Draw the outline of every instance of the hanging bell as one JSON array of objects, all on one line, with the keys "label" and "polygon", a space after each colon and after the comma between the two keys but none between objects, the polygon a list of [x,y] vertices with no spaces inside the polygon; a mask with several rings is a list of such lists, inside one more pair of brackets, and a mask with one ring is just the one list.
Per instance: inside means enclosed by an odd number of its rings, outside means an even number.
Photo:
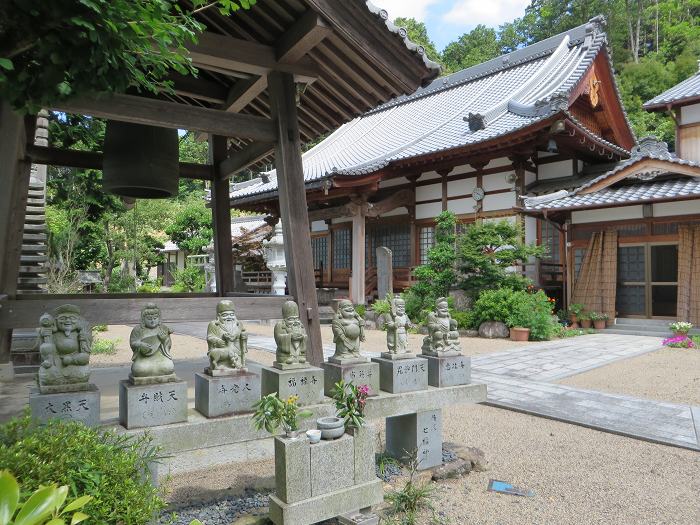
[{"label": "hanging bell", "polygon": [[176,196],[178,192],[179,172],[179,142],[177,130],[116,121],[107,121],[105,134],[103,162],[103,188],[107,192],[126,197],[151,199],[166,198]]}]

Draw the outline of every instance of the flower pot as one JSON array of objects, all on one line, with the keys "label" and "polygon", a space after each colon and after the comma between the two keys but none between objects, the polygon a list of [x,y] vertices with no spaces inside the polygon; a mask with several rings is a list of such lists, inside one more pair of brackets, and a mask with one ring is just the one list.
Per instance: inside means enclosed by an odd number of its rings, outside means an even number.
[{"label": "flower pot", "polygon": [[687,332],[677,331],[673,331],[674,337],[687,337]]},{"label": "flower pot", "polygon": [[602,330],[606,328],[606,320],[602,319],[604,320],[597,320],[593,321],[593,325],[596,330]]},{"label": "flower pot", "polygon": [[571,314],[569,315],[569,319],[570,321],[572,326],[576,325],[578,322],[578,318],[577,314]]},{"label": "flower pot", "polygon": [[299,436],[299,431],[297,430],[286,430],[285,433],[285,437],[288,439],[297,439]]},{"label": "flower pot", "polygon": [[528,341],[529,337],[530,329],[521,327],[514,327],[510,329],[510,336],[511,340],[516,341]]},{"label": "flower pot", "polygon": [[580,322],[581,326],[583,329],[587,329],[591,328],[592,325],[592,321],[589,319],[582,319]]},{"label": "flower pot", "polygon": [[572,322],[570,326],[571,329],[578,329],[579,327],[579,326],[578,322]]},{"label": "flower pot", "polygon": [[317,427],[321,432],[321,439],[328,440],[336,439],[342,436],[345,432],[345,428],[344,419],[332,416],[331,416],[329,417],[323,417],[316,420]]}]

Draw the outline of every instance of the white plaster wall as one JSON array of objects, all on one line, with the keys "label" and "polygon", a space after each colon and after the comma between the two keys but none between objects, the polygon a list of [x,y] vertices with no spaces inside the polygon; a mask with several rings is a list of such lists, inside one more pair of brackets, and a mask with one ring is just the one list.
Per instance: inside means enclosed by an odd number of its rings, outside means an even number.
[{"label": "white plaster wall", "polygon": [[420,186],[416,187],[416,200],[419,201],[434,199],[438,198],[442,198],[442,184],[440,183],[438,184],[433,184],[424,186]]},{"label": "white plaster wall", "polygon": [[327,231],[328,227],[325,221],[313,221],[311,225],[311,231],[314,232]]},{"label": "white plaster wall", "polygon": [[537,176],[534,172],[526,171],[525,174],[525,184],[527,185],[531,184],[536,181]]},{"label": "white plaster wall", "polygon": [[405,215],[409,214],[407,208],[403,207],[399,207],[395,209],[380,215],[382,217],[387,217],[401,215]]},{"label": "white plaster wall", "polygon": [[423,219],[434,218],[442,212],[442,202],[434,203],[422,204],[416,205],[416,219]]},{"label": "white plaster wall", "polygon": [[527,243],[535,243],[537,240],[537,219],[533,217],[525,216],[524,219],[525,239]]},{"label": "white plaster wall", "polygon": [[572,175],[572,161],[568,159],[562,161],[543,164],[538,165],[538,176],[540,180],[552,179],[570,176]]},{"label": "white plaster wall", "polygon": [[379,182],[379,187],[382,188],[390,187],[399,185],[406,184],[409,182],[405,177],[396,177],[398,178],[387,180],[383,180]]},{"label": "white plaster wall", "polygon": [[700,199],[696,200],[684,201],[653,204],[653,213],[654,217],[672,216],[676,215],[693,214],[700,214]]},{"label": "white plaster wall", "polygon": [[453,181],[448,181],[447,191],[448,197],[455,196],[470,195],[473,191],[476,186],[476,178],[469,178],[469,179]]},{"label": "white plaster wall", "polygon": [[483,211],[492,211],[509,209],[516,205],[516,198],[514,192],[509,192],[507,193],[503,193],[492,195],[486,195],[483,200]]},{"label": "white plaster wall", "polygon": [[681,124],[689,124],[696,123],[700,122],[700,104],[693,104],[681,108]]},{"label": "white plaster wall", "polygon": [[476,172],[470,165],[466,164],[465,165],[455,166],[450,173],[450,175],[454,175],[468,173],[476,173]]},{"label": "white plaster wall", "polygon": [[513,186],[505,181],[508,174],[514,172],[510,172],[506,172],[487,175],[483,176],[482,181],[483,187],[486,192],[490,191],[504,189],[509,189]]},{"label": "white plaster wall", "polygon": [[517,217],[515,216],[504,216],[502,217],[498,217],[484,218],[483,221],[485,223],[492,223],[499,222],[504,220],[514,225],[517,221]]},{"label": "white plaster wall", "polygon": [[421,181],[436,179],[440,179],[441,177],[437,172],[433,171],[428,171],[430,172],[425,172],[421,174],[421,176],[416,180]]},{"label": "white plaster wall", "polygon": [[465,198],[463,199],[456,199],[448,201],[447,205],[449,210],[457,214],[466,214],[475,212],[475,208],[476,201],[472,198]]},{"label": "white plaster wall", "polygon": [[500,158],[494,159],[489,162],[486,166],[485,169],[495,168],[497,167],[508,166],[512,165],[512,164],[511,160],[506,157],[502,157]]},{"label": "white plaster wall", "polygon": [[634,219],[643,218],[643,209],[641,205],[623,207],[576,211],[572,212],[572,223],[577,224],[595,222],[605,222],[619,220]]}]

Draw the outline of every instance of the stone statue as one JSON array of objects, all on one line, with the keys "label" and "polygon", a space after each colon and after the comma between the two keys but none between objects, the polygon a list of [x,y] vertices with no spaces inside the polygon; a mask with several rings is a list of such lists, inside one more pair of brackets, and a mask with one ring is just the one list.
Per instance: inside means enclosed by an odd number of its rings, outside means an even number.
[{"label": "stone statue", "polygon": [[37,377],[40,393],[44,394],[88,390],[90,373],[89,360],[92,343],[91,327],[81,315],[77,306],[67,304],[57,307],[52,315],[45,313],[40,317],[40,326],[37,330],[39,341],[39,349],[42,360]]},{"label": "stone statue", "polygon": [[274,336],[277,347],[276,350],[276,360],[272,363],[275,368],[282,369],[305,368],[309,366],[306,360],[306,354],[308,337],[302,324],[299,318],[299,312],[298,305],[293,301],[288,301],[283,304],[282,310],[283,320],[276,323],[274,330]]},{"label": "stone statue", "polygon": [[247,333],[241,322],[237,319],[234,304],[229,300],[221,300],[217,306],[217,319],[209,323],[207,331],[208,354],[210,365],[204,372],[213,376],[230,375],[240,370],[245,370],[245,364],[247,349]]},{"label": "stone statue", "polygon": [[427,326],[429,335],[424,338],[422,349],[422,354],[439,357],[443,357],[461,355],[461,350],[459,340],[459,334],[457,330],[457,322],[450,317],[448,303],[446,298],[442,297],[436,300],[436,310],[428,315]]},{"label": "stone statue", "polygon": [[366,362],[369,360],[360,354],[360,343],[365,340],[364,325],[364,321],[355,310],[351,301],[345,299],[339,301],[337,311],[332,321],[332,331],[334,335],[334,342],[336,347],[334,355],[329,360],[329,362],[340,364],[345,364]]},{"label": "stone statue", "polygon": [[405,301],[399,297],[393,297],[387,296],[391,306],[390,316],[388,321],[384,324],[387,334],[387,345],[388,351],[381,354],[382,358],[393,359],[410,358],[415,357],[408,350],[408,329],[413,326],[408,316],[405,312]]},{"label": "stone statue", "polygon": [[174,372],[174,366],[170,352],[172,343],[170,335],[173,331],[161,323],[161,313],[159,307],[153,303],[147,303],[141,311],[141,325],[134,328],[130,336],[130,345],[133,352],[130,380],[134,384],[139,385],[179,381]]}]

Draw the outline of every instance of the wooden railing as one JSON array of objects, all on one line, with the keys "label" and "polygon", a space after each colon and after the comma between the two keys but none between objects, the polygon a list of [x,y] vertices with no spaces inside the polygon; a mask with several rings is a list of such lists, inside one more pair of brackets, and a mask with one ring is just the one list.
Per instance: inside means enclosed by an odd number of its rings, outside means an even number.
[{"label": "wooden railing", "polygon": [[270,293],[272,285],[272,273],[269,271],[245,271],[241,273],[243,282],[247,290],[254,293]]}]

